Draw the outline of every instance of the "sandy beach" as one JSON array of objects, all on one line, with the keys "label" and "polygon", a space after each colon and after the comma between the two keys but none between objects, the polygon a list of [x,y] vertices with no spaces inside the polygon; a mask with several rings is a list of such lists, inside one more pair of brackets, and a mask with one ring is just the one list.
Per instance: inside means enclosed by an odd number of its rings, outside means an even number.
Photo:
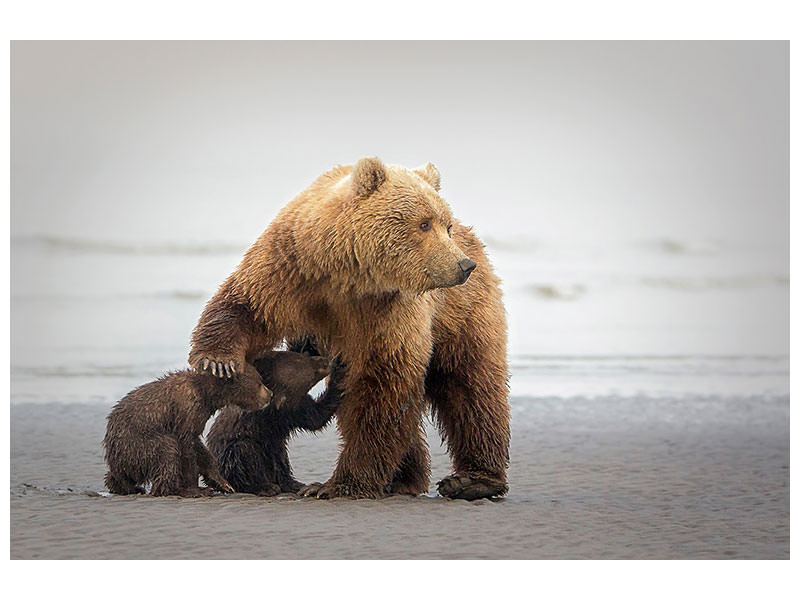
[{"label": "sandy beach", "polygon": [[[109,406],[69,404],[13,405],[11,411],[11,558],[131,559],[160,558],[338,559],[342,558],[643,559],[770,559],[789,558],[789,397],[656,399],[607,397],[588,399],[514,398],[510,495],[501,501],[449,501],[432,494],[426,497],[320,501],[287,496],[264,498],[241,494],[197,499],[104,496],[101,439]],[[330,427],[320,436],[302,435],[291,446],[295,474],[304,481],[325,479],[334,463],[337,449],[336,428]],[[448,460],[435,429],[428,427],[435,480],[448,473]]]}]

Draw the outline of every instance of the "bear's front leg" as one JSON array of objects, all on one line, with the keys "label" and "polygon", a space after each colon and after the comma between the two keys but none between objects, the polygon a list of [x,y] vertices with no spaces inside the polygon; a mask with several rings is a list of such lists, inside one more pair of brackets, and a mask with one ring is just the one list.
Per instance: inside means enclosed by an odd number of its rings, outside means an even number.
[{"label": "bear's front leg", "polygon": [[238,302],[231,298],[231,294],[224,284],[214,297],[208,302],[192,335],[192,346],[189,357],[190,366],[200,372],[208,373],[218,377],[231,378],[242,371],[247,353],[259,346],[272,347],[265,338],[265,331],[257,326],[255,314],[246,303]]},{"label": "bear's front leg", "polygon": [[387,493],[414,496],[426,493],[429,487],[430,473],[430,456],[425,436],[424,428],[420,422],[419,432],[411,446],[406,452],[398,469],[394,474],[391,482],[387,487]]},{"label": "bear's front leg", "polygon": [[[409,449],[417,441],[422,417],[424,380],[422,370],[415,376],[413,368],[395,373],[386,368],[387,360],[372,362],[372,368],[360,373],[349,373],[342,401],[337,413],[337,423],[344,443],[333,476],[324,484],[310,484],[301,490],[301,495],[323,498],[347,497],[360,498],[379,498],[386,494],[387,487]],[[407,365],[409,361],[400,361]]]}]

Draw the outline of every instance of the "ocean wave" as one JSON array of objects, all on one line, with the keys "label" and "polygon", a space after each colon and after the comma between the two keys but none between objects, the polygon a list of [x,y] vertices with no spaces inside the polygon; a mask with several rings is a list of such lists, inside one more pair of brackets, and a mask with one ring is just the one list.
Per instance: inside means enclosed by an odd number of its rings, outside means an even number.
[{"label": "ocean wave", "polygon": [[585,294],[587,290],[586,286],[579,284],[553,284],[539,283],[528,286],[528,289],[535,295],[541,298],[549,300],[553,300],[572,301],[577,299]]},{"label": "ocean wave", "polygon": [[681,240],[674,238],[660,238],[646,244],[657,249],[667,254],[677,255],[710,256],[718,254],[721,250],[720,243],[708,240]]},{"label": "ocean wave", "polygon": [[151,374],[154,368],[146,365],[73,365],[31,366],[20,366],[12,365],[11,370],[11,377],[36,378],[122,378],[145,377]]},{"label": "ocean wave", "polygon": [[490,234],[482,236],[482,240],[490,250],[510,251],[524,253],[559,250],[559,252],[568,250],[582,254],[592,255],[599,250],[607,250],[611,249],[620,251],[647,250],[670,255],[687,256],[717,256],[724,250],[730,249],[730,245],[726,245],[714,240],[688,240],[670,237],[658,238],[647,240],[634,240],[620,243],[616,241],[608,240],[604,242],[599,240],[590,241],[584,240],[577,240],[566,237],[562,239],[542,239],[519,235],[500,237]]},{"label": "ocean wave", "polygon": [[73,294],[69,293],[59,294],[50,293],[42,294],[12,294],[11,301],[21,302],[86,301],[93,302],[115,300],[163,300],[196,301],[210,298],[213,294],[213,290],[167,290],[165,291],[107,294]]},{"label": "ocean wave", "polygon": [[12,237],[12,245],[49,252],[68,252],[90,254],[147,255],[220,255],[241,254],[247,249],[247,244],[220,242],[204,242],[200,243],[184,242],[139,242],[100,240],[84,238],[70,238],[44,235]]}]

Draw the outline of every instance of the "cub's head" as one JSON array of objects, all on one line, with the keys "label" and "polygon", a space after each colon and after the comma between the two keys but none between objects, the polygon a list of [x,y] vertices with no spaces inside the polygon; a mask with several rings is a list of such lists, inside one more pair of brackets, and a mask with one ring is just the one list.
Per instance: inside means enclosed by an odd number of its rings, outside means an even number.
[{"label": "cub's head", "polygon": [[290,408],[302,399],[314,385],[329,374],[331,369],[331,364],[329,359],[319,356],[311,356],[289,351],[272,351],[254,363],[264,383],[273,393],[272,404],[278,409],[285,407]]},{"label": "cub's head", "polygon": [[449,206],[439,195],[440,179],[438,170],[430,163],[416,169],[384,164],[376,158],[363,158],[355,164],[350,174],[336,184],[343,196],[342,217],[337,222],[337,228],[351,240],[353,257],[357,268],[366,274],[380,289],[388,291],[400,290],[420,293],[428,290],[459,285],[465,282],[476,265],[453,240],[453,228],[456,224]]},{"label": "cub's head", "polygon": [[246,411],[251,411],[261,409],[268,405],[273,395],[272,391],[266,387],[258,370],[248,363],[245,363],[243,372],[239,374],[232,380],[218,380],[233,389],[226,397],[229,404],[234,404]]}]

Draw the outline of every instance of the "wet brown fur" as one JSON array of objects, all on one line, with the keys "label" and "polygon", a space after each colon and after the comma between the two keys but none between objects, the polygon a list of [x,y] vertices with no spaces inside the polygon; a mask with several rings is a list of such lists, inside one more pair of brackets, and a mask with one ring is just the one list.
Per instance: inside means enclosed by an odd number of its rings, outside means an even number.
[{"label": "wet brown fur", "polygon": [[[329,359],[318,356],[310,356],[293,352],[274,352],[255,362],[255,366],[274,395],[271,403],[261,410],[246,412],[235,406],[227,406],[216,418],[207,438],[209,448],[218,461],[220,471],[236,491],[269,496],[284,492],[297,492],[304,486],[293,477],[287,449],[287,440],[296,430],[318,431],[329,423],[338,405],[339,397],[339,383],[342,367],[335,362],[332,368]],[[330,376],[326,390],[315,400],[307,392],[330,371]]]},{"label": "wet brown fur", "polygon": [[134,389],[115,405],[108,417],[106,434],[103,442],[108,470],[105,479],[106,487],[114,494],[144,493],[144,485],[151,483],[151,496],[171,495],[194,496],[201,494],[197,479],[202,475],[207,485],[228,493],[234,491],[217,469],[217,463],[199,437],[212,414],[230,403],[247,410],[262,408],[270,397],[257,370],[248,364],[234,381],[186,370],[173,373]]},{"label": "wet brown fur", "polygon": [[[327,356],[339,355],[348,366],[336,420],[344,444],[331,480],[310,492],[319,496],[377,497],[386,492],[417,494],[426,492],[429,484],[429,455],[423,435],[422,416],[429,401],[451,454],[455,473],[439,483],[439,492],[452,497],[476,497],[506,494],[510,412],[507,397],[506,321],[498,282],[476,234],[453,218],[449,207],[438,194],[439,174],[431,164],[417,170],[384,165],[372,157],[327,171],[289,203],[247,252],[241,262],[208,303],[193,334],[190,364],[202,366],[203,359],[238,364],[255,360],[285,338],[313,337]],[[464,285],[457,262],[469,256],[478,266]],[[432,225],[427,232],[419,227],[424,219]]]}]

